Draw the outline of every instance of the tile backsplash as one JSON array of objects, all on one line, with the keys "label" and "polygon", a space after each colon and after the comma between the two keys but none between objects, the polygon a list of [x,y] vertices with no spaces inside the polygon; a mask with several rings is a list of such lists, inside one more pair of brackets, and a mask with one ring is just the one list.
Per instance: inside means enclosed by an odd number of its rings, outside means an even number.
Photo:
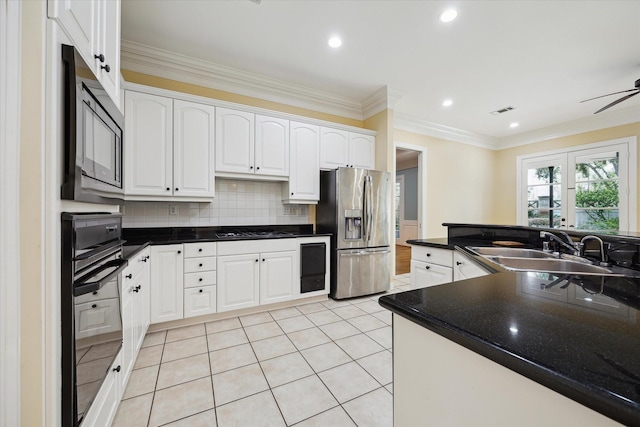
[{"label": "tile backsplash", "polygon": [[308,205],[286,205],[282,203],[282,187],[283,183],[224,179],[217,178],[215,184],[215,197],[212,202],[180,202],[176,201],[160,202],[136,202],[128,201],[122,209],[124,227],[204,226],[239,225],[309,224]]}]

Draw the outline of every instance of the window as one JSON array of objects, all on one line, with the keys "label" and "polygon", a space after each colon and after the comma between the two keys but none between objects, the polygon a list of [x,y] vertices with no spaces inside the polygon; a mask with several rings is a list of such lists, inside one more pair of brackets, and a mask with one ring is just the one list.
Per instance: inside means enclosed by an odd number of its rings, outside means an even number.
[{"label": "window", "polygon": [[613,232],[621,231],[635,231],[637,225],[636,218],[636,197],[637,191],[636,168],[636,137],[626,138],[546,153],[518,157],[518,224],[534,227],[557,228],[572,228],[588,231]]}]

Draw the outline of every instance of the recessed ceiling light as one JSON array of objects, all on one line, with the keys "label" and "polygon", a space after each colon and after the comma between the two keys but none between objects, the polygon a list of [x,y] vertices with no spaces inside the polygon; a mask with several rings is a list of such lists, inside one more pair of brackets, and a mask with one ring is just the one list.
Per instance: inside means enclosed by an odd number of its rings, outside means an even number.
[{"label": "recessed ceiling light", "polygon": [[332,36],[328,41],[329,46],[333,48],[337,48],[341,46],[342,44],[342,40],[337,36]]},{"label": "recessed ceiling light", "polygon": [[516,128],[520,125],[518,124],[520,123],[514,122],[510,124],[509,127],[512,128]]},{"label": "recessed ceiling light", "polygon": [[457,16],[457,11],[454,9],[449,9],[445,11],[440,15],[440,20],[443,22],[450,22],[454,20]]},{"label": "recessed ceiling light", "polygon": [[451,99],[445,99],[442,104],[442,106],[446,107],[451,106],[453,102],[452,101]]}]

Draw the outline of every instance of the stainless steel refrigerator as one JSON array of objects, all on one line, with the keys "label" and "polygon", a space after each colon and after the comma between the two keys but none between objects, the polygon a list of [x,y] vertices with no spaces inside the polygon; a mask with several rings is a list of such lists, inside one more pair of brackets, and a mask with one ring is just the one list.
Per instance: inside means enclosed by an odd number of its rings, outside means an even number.
[{"label": "stainless steel refrigerator", "polygon": [[382,292],[390,289],[390,250],[391,178],[389,172],[344,167],[321,173],[321,199],[316,210],[316,229],[318,233],[331,233],[331,287],[330,296],[336,299],[341,299]]}]

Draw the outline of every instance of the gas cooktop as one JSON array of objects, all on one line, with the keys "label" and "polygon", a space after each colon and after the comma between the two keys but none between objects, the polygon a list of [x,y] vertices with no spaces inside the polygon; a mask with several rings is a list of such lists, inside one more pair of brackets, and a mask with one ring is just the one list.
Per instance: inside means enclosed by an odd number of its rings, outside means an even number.
[{"label": "gas cooktop", "polygon": [[237,231],[232,230],[230,231],[221,231],[215,233],[216,237],[221,239],[248,238],[268,238],[281,237],[294,236],[294,233],[287,232],[281,231],[253,231],[249,230]]}]

